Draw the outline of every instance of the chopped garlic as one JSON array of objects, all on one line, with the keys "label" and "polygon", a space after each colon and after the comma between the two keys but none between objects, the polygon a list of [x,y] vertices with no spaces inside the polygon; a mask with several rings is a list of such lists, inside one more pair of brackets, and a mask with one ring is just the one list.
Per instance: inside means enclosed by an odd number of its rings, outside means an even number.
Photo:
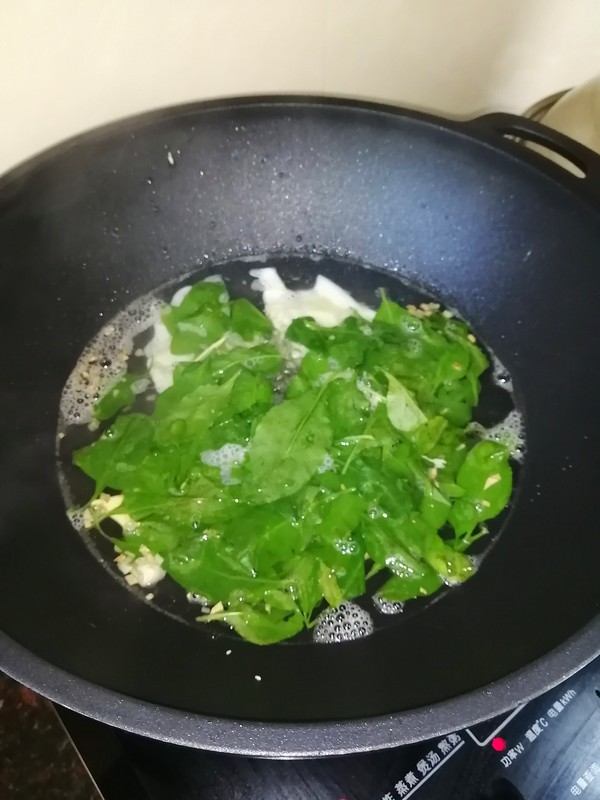
[{"label": "chopped garlic", "polygon": [[88,530],[94,527],[94,519],[92,513],[87,507],[83,512],[82,516],[82,520],[84,528]]},{"label": "chopped garlic", "polygon": [[135,520],[128,514],[122,513],[124,514],[116,514],[112,515],[111,519],[118,523],[124,531],[130,533],[134,531],[138,528],[139,523]]},{"label": "chopped garlic", "polygon": [[438,470],[446,468],[446,459],[441,457],[433,458],[423,455],[422,458],[430,463],[434,467]]},{"label": "chopped garlic", "polygon": [[421,303],[418,308],[413,304],[408,304],[406,308],[409,314],[418,318],[424,318],[429,317],[440,309],[440,304],[432,302],[427,303]]},{"label": "chopped garlic", "polygon": [[121,505],[123,501],[123,495],[121,494],[111,495],[107,493],[101,493],[99,497],[90,503],[91,508],[100,515],[110,515],[110,513]]},{"label": "chopped garlic", "polygon": [[489,476],[486,480],[484,484],[484,491],[491,487],[497,484],[501,479],[500,473],[495,473]]},{"label": "chopped garlic", "polygon": [[131,586],[138,585],[143,588],[149,588],[153,586],[165,577],[166,573],[162,567],[163,559],[160,555],[154,554],[145,546],[140,546],[140,556],[134,558],[130,553],[121,553],[114,559],[120,572],[124,573],[126,582]]},{"label": "chopped garlic", "polygon": [[98,520],[112,515],[110,513],[122,504],[123,498],[123,494],[112,495],[105,493],[101,493],[99,497],[91,501],[88,508],[85,509],[82,514],[83,527],[89,530],[97,524]]},{"label": "chopped garlic", "polygon": [[413,304],[408,304],[406,307],[408,313],[411,315],[419,318],[423,316],[423,314],[422,310],[418,308]]}]

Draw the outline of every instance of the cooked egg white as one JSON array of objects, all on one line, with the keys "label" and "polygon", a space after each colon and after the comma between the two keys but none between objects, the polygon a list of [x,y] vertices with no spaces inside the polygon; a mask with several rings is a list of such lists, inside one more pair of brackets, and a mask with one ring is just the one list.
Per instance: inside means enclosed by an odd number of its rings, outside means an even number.
[{"label": "cooked egg white", "polygon": [[313,317],[319,325],[331,327],[339,324],[354,312],[367,321],[371,321],[375,315],[374,311],[367,306],[355,300],[351,295],[330,279],[322,275],[318,276],[314,285],[311,289],[293,290],[287,288],[275,268],[251,269],[250,274],[256,279],[252,287],[262,292],[265,311],[278,333],[283,334],[294,319],[302,317]]}]

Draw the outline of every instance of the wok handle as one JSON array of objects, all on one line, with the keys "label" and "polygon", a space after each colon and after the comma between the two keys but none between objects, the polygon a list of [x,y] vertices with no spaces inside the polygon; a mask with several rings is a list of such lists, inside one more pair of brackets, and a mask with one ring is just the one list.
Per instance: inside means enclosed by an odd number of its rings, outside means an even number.
[{"label": "wok handle", "polygon": [[600,196],[600,155],[586,146],[563,134],[536,121],[516,115],[500,112],[483,115],[472,120],[468,124],[493,134],[504,136],[516,137],[545,147],[569,161],[582,172],[584,176],[576,176],[594,187],[598,196]]}]

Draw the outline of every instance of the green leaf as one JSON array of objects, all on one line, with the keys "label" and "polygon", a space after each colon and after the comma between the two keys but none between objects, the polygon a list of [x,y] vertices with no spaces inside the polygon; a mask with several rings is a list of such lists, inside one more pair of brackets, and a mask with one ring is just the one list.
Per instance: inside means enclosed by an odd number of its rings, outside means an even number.
[{"label": "green leaf", "polygon": [[330,327],[320,326],[314,319],[306,317],[293,320],[286,332],[287,338],[323,355],[328,359],[329,369],[334,370],[358,367],[362,362],[370,341],[369,335],[363,330],[365,325],[364,321],[351,315],[338,326]]},{"label": "green leaf", "polygon": [[423,556],[426,562],[446,581],[451,584],[462,583],[473,575],[475,571],[473,564],[467,556],[455,550],[443,541],[433,530],[426,538],[423,544],[424,550]]},{"label": "green leaf", "polygon": [[497,516],[507,504],[512,490],[512,473],[508,463],[509,451],[505,445],[491,441],[481,441],[469,451],[458,473],[456,480],[457,485],[464,490],[464,494],[456,500],[450,512],[449,519],[457,535],[461,536],[472,532],[478,523]]},{"label": "green leaf", "polygon": [[252,341],[258,338],[265,339],[272,335],[273,329],[271,321],[255,306],[251,302],[244,298],[234,300],[231,304],[231,330],[239,335],[246,341]]},{"label": "green leaf", "polygon": [[225,352],[212,355],[208,360],[208,364],[212,379],[223,382],[242,369],[246,369],[254,374],[269,376],[275,376],[282,367],[282,358],[280,352],[273,344],[263,344],[252,347],[234,347]]},{"label": "green leaf", "polygon": [[327,380],[327,377],[331,372],[328,359],[323,355],[310,350],[303,358],[298,372],[291,380],[287,388],[286,394],[286,398],[291,399],[298,397],[320,385]]},{"label": "green leaf", "polygon": [[380,566],[385,566],[395,574],[406,578],[411,576],[422,577],[430,573],[431,569],[421,560],[410,553],[402,541],[398,531],[398,525],[395,521],[388,518],[366,519],[361,527],[365,549],[373,561]]},{"label": "green leaf", "polygon": [[402,519],[414,509],[419,500],[419,493],[416,489],[408,480],[400,478],[389,468],[391,457],[369,463],[365,453],[362,458],[355,460],[343,476],[345,488],[354,488],[367,501],[370,514],[382,510],[396,519]]},{"label": "green leaf", "polygon": [[175,378],[173,385],[160,394],[157,398],[153,417],[156,421],[156,437],[158,442],[168,442],[176,438],[180,440],[187,439],[190,445],[192,439],[197,442],[217,419],[226,411],[228,402],[238,376],[237,374],[221,385],[193,384],[189,381],[184,382]]},{"label": "green leaf", "polygon": [[439,529],[447,522],[451,507],[449,501],[433,483],[428,481],[425,483],[423,497],[421,503],[420,510],[424,520],[435,529]]},{"label": "green leaf", "polygon": [[195,538],[183,543],[168,555],[165,567],[169,574],[189,592],[197,593],[213,602],[227,600],[231,595],[242,596],[247,592],[252,595],[263,593],[268,589],[281,588],[281,581],[276,579],[261,577],[254,574],[250,565],[241,560],[234,551],[225,545],[219,537],[215,536],[204,540]]},{"label": "green leaf", "polygon": [[427,418],[414,399],[410,392],[390,373],[386,373],[389,382],[386,400],[388,416],[393,426],[398,430],[404,432],[409,432],[427,422]]},{"label": "green leaf", "polygon": [[[189,536],[189,530],[182,530],[171,520],[167,522],[149,519],[140,523],[133,532],[124,532],[122,539],[118,544],[121,550],[131,552],[135,555],[139,554],[140,547],[145,546],[153,553],[166,557],[171,551],[177,547],[184,536]],[[123,508],[118,508],[117,512],[123,513]]]},{"label": "green leaf", "polygon": [[312,553],[305,552],[300,556],[295,558],[288,564],[287,580],[297,604],[307,623],[310,619],[315,608],[321,603],[323,596],[320,584],[320,560]]},{"label": "green leaf", "polygon": [[327,407],[332,429],[333,441],[338,441],[362,433],[367,419],[370,414],[369,405],[364,395],[357,387],[355,381],[336,380],[330,383],[327,392]]},{"label": "green leaf", "polygon": [[233,414],[241,414],[248,411],[258,405],[267,408],[272,405],[273,397],[273,391],[272,386],[268,379],[259,374],[258,375],[246,369],[241,372],[232,389],[229,401],[229,412]]},{"label": "green leaf", "polygon": [[391,424],[384,404],[382,403],[371,413],[361,433],[354,436],[348,436],[342,444],[347,452],[340,473],[345,476],[354,460],[367,450],[375,448],[381,448],[388,450],[392,447],[396,439],[397,435]]},{"label": "green leaf", "polygon": [[377,594],[390,602],[404,602],[415,598],[428,596],[439,590],[443,584],[443,580],[434,572],[432,571],[422,576],[395,576],[389,579],[382,587]]},{"label": "green leaf", "polygon": [[331,542],[344,539],[356,529],[364,516],[367,506],[367,501],[356,492],[344,491],[319,507],[317,512],[320,517],[318,522],[311,520],[311,524],[315,525],[316,535],[325,540]]},{"label": "green leaf", "polygon": [[244,485],[246,498],[255,503],[267,503],[295,493],[309,480],[323,462],[331,443],[331,430],[324,403],[324,386],[320,390],[309,391],[297,398],[286,400],[270,409],[258,424],[244,463]]},{"label": "green leaf", "polygon": [[[320,495],[311,508],[304,511],[303,527],[313,532],[314,540],[313,548],[324,564],[320,573],[320,584],[322,588],[328,587],[328,594],[323,593],[331,605],[333,598],[338,598],[336,605],[343,599],[348,599],[364,592],[365,577],[364,560],[364,549],[361,538],[355,532],[364,514],[366,507],[366,500],[353,492],[345,491],[336,496],[330,497]],[[332,576],[328,582],[325,578],[325,568]]]},{"label": "green leaf", "polygon": [[335,571],[320,561],[319,570],[319,585],[323,596],[330,606],[336,607],[342,603],[345,598],[339,586],[336,576]]},{"label": "green leaf", "polygon": [[224,613],[217,615],[208,615],[197,619],[201,622],[210,622],[222,620],[235,629],[237,633],[245,639],[257,645],[268,645],[290,638],[300,632],[304,626],[304,620],[302,615],[299,611],[291,612],[275,611],[267,612],[250,605],[240,603],[233,606]]},{"label": "green leaf", "polygon": [[153,486],[152,481],[146,482],[143,475],[135,488],[125,490],[123,503],[119,510],[129,514],[136,520],[152,519],[184,528],[191,534],[203,526],[218,524],[233,519],[243,511],[234,492],[238,487],[222,487],[201,476],[188,477],[184,490],[179,493],[169,486]]},{"label": "green leaf", "polygon": [[96,482],[96,496],[103,488],[123,489],[136,484],[139,469],[144,465],[151,451],[155,427],[151,418],[140,413],[120,417],[94,443],[75,452],[73,457],[74,463]]},{"label": "green leaf", "polygon": [[216,309],[223,307],[228,311],[228,293],[225,284],[220,281],[201,281],[193,285],[178,306],[170,306],[165,315],[170,322],[176,323],[183,319],[186,319],[204,309]]},{"label": "green leaf", "polygon": [[323,542],[320,546],[315,549],[323,563],[334,573],[337,585],[343,599],[350,599],[365,593],[365,569],[364,548],[361,540],[354,536],[350,536],[334,543]]},{"label": "green leaf", "polygon": [[175,354],[190,354],[201,353],[210,345],[224,336],[230,327],[228,295],[225,285],[221,282],[199,282],[192,287],[179,306],[170,306],[163,316],[163,321],[171,336],[171,351]]},{"label": "green leaf", "polygon": [[385,325],[403,327],[409,320],[409,315],[406,309],[402,307],[388,298],[387,293],[384,288],[380,290],[381,298],[381,303],[374,318],[374,323],[384,323]]},{"label": "green leaf", "polygon": [[452,384],[443,384],[437,389],[434,401],[436,409],[454,426],[465,427],[471,419],[473,405],[477,404],[479,387],[477,381],[475,386],[470,380],[465,379]]},{"label": "green leaf", "polygon": [[294,506],[285,501],[247,509],[238,519],[224,529],[224,537],[228,542],[232,542],[236,548],[247,550],[254,569],[260,574],[264,574],[278,565],[285,563],[301,552],[307,542],[302,528],[294,518]]},{"label": "green leaf", "polygon": [[437,445],[449,422],[443,416],[436,416],[428,419],[421,425],[411,431],[411,439],[418,451],[422,454],[427,454]]},{"label": "green leaf", "polygon": [[145,376],[127,373],[112,386],[113,387],[97,401],[94,407],[94,415],[97,420],[102,421],[110,419],[121,409],[130,405],[134,402],[136,396],[133,387],[135,383],[141,380]]}]

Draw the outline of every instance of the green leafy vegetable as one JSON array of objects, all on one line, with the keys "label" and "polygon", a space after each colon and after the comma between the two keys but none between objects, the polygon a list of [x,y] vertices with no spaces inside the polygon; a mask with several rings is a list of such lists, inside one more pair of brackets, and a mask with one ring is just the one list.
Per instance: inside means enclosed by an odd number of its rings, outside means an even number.
[{"label": "green leafy vegetable", "polygon": [[393,426],[398,430],[404,432],[409,432],[417,428],[427,422],[427,417],[421,410],[411,394],[393,375],[387,374],[389,384],[386,399],[388,416]]},{"label": "green leafy vegetable", "polygon": [[245,298],[234,300],[231,304],[231,330],[239,335],[246,341],[252,341],[261,337],[266,338],[270,337],[273,331],[273,326],[269,319],[257,308]]},{"label": "green leafy vegetable", "polygon": [[389,579],[383,586],[379,592],[380,597],[392,602],[403,602],[415,598],[427,596],[438,590],[443,584],[442,578],[431,569],[424,574],[415,576],[411,575],[395,576]]},{"label": "green leafy vegetable", "polygon": [[229,316],[230,312],[227,290],[223,282],[202,282],[194,285],[178,306],[171,306],[163,316],[163,321],[172,337],[171,349],[174,354],[190,354],[201,352],[220,338],[229,330],[230,322]]},{"label": "green leafy vegetable", "polygon": [[[164,569],[186,591],[198,594],[211,609],[199,621],[225,623],[250,642],[265,645],[283,640],[314,624],[319,611],[364,593],[369,575],[387,574],[378,595],[395,603],[428,596],[442,587],[467,581],[475,570],[465,551],[486,530],[482,523],[498,515],[510,500],[512,477],[507,446],[494,441],[475,440],[468,426],[479,397],[479,380],[488,363],[464,323],[441,313],[437,307],[403,308],[385,295],[371,323],[353,314],[334,327],[324,327],[308,316],[293,320],[283,342],[266,315],[244,298],[230,301],[222,281],[197,283],[163,314],[173,356],[185,356],[174,368],[172,386],[159,393],[147,414],[131,410],[141,375],[127,374],[96,403],[95,418],[106,424],[95,442],[75,452],[73,462],[95,482],[88,508],[94,525],[112,517],[123,529],[116,547],[134,558],[149,552],[161,557]],[[307,349],[299,365],[286,362],[290,341]]]},{"label": "green leafy vegetable", "polygon": [[455,501],[450,512],[450,521],[457,535],[471,534],[478,523],[492,518],[498,515],[506,505],[512,490],[512,474],[508,461],[508,452],[506,446],[494,441],[481,441],[472,448],[459,470],[455,482],[465,493]]},{"label": "green leafy vegetable", "polygon": [[111,418],[119,411],[123,408],[131,405],[135,399],[135,394],[134,387],[136,383],[144,379],[144,376],[127,373],[101,398],[96,403],[94,409],[94,415],[97,420],[104,421]]},{"label": "green leafy vegetable", "polygon": [[298,610],[286,611],[271,607],[267,608],[243,603],[237,603],[233,600],[230,605],[228,611],[220,614],[198,618],[200,622],[221,620],[232,626],[239,635],[251,642],[259,645],[272,644],[293,636],[301,631],[304,626],[304,618]]},{"label": "green leafy vegetable", "polygon": [[324,403],[324,389],[307,391],[300,397],[284,401],[270,409],[259,423],[250,444],[248,455],[243,470],[245,497],[250,502],[267,503],[297,492],[311,477],[323,462],[331,442],[331,430]]},{"label": "green leafy vegetable", "polygon": [[74,463],[96,481],[96,496],[105,488],[122,489],[133,488],[137,485],[138,471],[150,459],[155,427],[154,420],[140,413],[120,416],[111,427],[105,431],[95,443],[76,452],[74,458]]}]

